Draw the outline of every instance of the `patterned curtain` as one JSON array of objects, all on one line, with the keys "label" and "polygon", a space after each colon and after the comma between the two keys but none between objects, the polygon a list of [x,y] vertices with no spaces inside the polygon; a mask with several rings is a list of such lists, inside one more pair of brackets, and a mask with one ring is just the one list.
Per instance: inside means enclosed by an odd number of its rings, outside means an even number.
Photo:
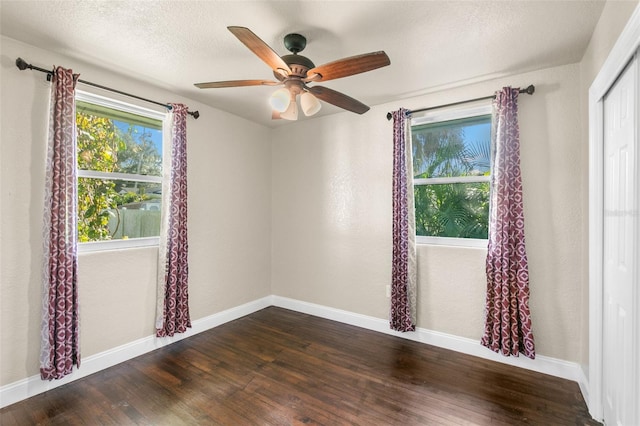
[{"label": "patterned curtain", "polygon": [[491,181],[490,214],[488,252],[486,263],[487,285],[484,334],[481,340],[481,344],[494,351],[507,356],[517,356],[521,352],[529,358],[535,358],[534,342],[529,307],[529,278],[527,257],[525,247],[523,203],[520,164],[520,149],[518,119],[518,90],[507,87],[498,92],[493,103],[494,127],[492,134],[493,170]]},{"label": "patterned curtain", "polygon": [[172,336],[176,333],[183,333],[191,326],[188,303],[188,255],[187,220],[187,152],[186,122],[188,110],[186,106],[181,104],[171,104],[172,108],[170,112],[171,120],[168,120],[168,128],[164,128],[164,134],[171,137],[170,143],[165,143],[165,153],[164,172],[162,217],[159,253],[158,289],[156,331],[158,337]]},{"label": "patterned curtain", "polygon": [[77,169],[76,146],[75,90],[78,75],[74,75],[71,70],[58,67],[53,70],[51,93],[49,129],[47,151],[43,235],[43,305],[41,331],[40,373],[43,380],[59,379],[71,373],[74,365],[80,367],[78,293],[77,286]]},{"label": "patterned curtain", "polygon": [[415,330],[416,318],[416,264],[415,241],[415,221],[412,156],[410,134],[407,138],[407,129],[406,110],[401,108],[393,113],[393,178],[392,199],[393,211],[392,234],[393,240],[390,323],[391,329],[403,332]]}]

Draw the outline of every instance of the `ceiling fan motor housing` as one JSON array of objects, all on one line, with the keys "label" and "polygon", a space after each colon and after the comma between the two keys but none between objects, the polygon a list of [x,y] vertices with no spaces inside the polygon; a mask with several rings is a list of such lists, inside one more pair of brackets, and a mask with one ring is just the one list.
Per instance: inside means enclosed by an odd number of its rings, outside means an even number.
[{"label": "ceiling fan motor housing", "polygon": [[283,61],[287,64],[292,71],[292,75],[302,77],[306,77],[306,71],[315,67],[315,64],[311,60],[304,56],[295,54],[291,54],[289,55],[285,55],[281,57]]}]

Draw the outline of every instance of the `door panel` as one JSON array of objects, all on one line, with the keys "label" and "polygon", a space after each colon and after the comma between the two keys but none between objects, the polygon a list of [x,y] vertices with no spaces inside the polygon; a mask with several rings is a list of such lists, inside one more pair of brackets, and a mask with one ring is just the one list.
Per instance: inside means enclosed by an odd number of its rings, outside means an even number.
[{"label": "door panel", "polygon": [[626,69],[604,99],[604,224],[603,349],[603,380],[604,418],[607,425],[629,425],[636,424],[637,391],[635,387],[636,368],[634,355],[638,339],[634,330],[635,290],[635,271],[638,255],[634,244],[636,239],[638,170],[636,158],[636,130],[638,115],[636,102],[637,82],[637,58]]}]

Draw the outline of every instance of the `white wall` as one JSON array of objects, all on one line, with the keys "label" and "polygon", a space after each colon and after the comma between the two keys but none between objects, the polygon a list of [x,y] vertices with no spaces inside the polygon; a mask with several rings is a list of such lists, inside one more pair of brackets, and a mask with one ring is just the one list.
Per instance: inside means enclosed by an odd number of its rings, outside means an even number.
[{"label": "white wall", "polygon": [[[273,246],[272,287],[274,294],[381,318],[388,318],[389,300],[385,295],[385,286],[390,284],[392,125],[385,117],[387,112],[401,106],[412,109],[489,95],[506,85],[525,87],[534,83],[537,92],[532,96],[522,95],[520,99],[521,154],[525,203],[526,233],[531,279],[531,307],[538,354],[570,361],[578,361],[582,280],[579,272],[584,267],[581,255],[581,172],[584,165],[581,160],[579,67],[575,64],[510,77],[410,99],[398,104],[377,106],[363,116],[346,113],[305,121],[273,131],[272,169]],[[480,340],[483,328],[482,314],[485,288],[484,267],[485,249],[442,247],[419,245],[418,250],[418,327]]]},{"label": "white wall", "polygon": [[[42,72],[18,71],[14,63],[18,56],[46,68],[52,64],[61,65],[81,73],[81,78],[161,101],[183,102],[202,114],[199,120],[188,119],[189,227],[190,259],[190,303],[192,321],[271,294],[270,285],[270,146],[264,135],[269,129],[156,88],[97,69],[85,64],[3,37],[1,43],[0,186],[1,217],[0,326],[0,386],[38,374],[41,285],[40,277],[44,168],[48,113],[49,87]],[[157,248],[145,248],[81,254],[79,260],[81,355],[86,357],[154,334]],[[88,86],[78,85],[83,90],[91,90]]]}]

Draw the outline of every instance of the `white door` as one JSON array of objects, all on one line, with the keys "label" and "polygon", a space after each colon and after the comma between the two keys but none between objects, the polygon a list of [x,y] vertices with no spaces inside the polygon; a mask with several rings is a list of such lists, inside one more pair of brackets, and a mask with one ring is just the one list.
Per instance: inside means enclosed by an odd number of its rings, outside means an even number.
[{"label": "white door", "polygon": [[604,420],[607,425],[637,425],[640,420],[637,416],[636,408],[639,404],[637,360],[638,341],[637,310],[637,267],[639,254],[635,245],[638,229],[638,189],[637,130],[639,113],[637,104],[638,82],[638,61],[637,56],[621,75],[604,99],[604,202],[603,317],[603,390]]}]

